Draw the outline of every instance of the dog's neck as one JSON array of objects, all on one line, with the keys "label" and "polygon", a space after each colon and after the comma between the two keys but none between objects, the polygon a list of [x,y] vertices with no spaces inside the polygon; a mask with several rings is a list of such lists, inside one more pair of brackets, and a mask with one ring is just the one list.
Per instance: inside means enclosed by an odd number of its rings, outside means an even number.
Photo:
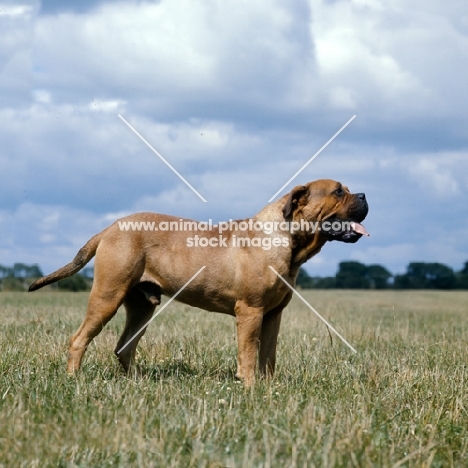
[{"label": "dog's neck", "polygon": [[318,254],[323,246],[327,241],[317,233],[311,234],[310,232],[308,235],[298,232],[293,237],[293,243],[291,263],[291,267],[299,269],[300,266],[317,254]]},{"label": "dog's neck", "polygon": [[[288,263],[288,272],[291,277],[296,277],[301,266],[320,251],[323,246],[327,241],[317,232],[313,233],[308,231],[299,231],[293,233],[278,231],[277,234],[283,233],[288,236],[292,249],[288,250],[289,253],[288,258],[283,259]],[[287,196],[286,196],[268,205],[259,212],[254,218],[255,221],[268,222],[273,222],[282,223],[286,221],[282,210]]]}]

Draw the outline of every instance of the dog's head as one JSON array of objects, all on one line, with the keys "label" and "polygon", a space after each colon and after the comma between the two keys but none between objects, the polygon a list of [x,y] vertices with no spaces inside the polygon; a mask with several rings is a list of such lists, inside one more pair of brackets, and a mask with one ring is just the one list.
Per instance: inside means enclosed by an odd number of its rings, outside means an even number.
[{"label": "dog's head", "polygon": [[[347,187],[336,181],[324,179],[311,182],[294,188],[286,199],[283,209],[284,218],[288,221],[305,222],[310,223],[311,230],[306,236],[310,238],[311,233],[320,239],[326,241],[336,240],[349,243],[354,243],[363,235],[369,235],[360,223],[364,220],[368,212],[368,205],[364,193],[351,194]],[[311,231],[315,225],[315,232]]]}]

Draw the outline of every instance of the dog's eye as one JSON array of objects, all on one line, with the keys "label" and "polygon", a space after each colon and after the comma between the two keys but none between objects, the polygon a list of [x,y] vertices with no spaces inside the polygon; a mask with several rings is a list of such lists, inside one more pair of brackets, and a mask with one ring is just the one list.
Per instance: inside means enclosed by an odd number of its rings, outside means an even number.
[{"label": "dog's eye", "polygon": [[335,194],[338,196],[342,196],[344,192],[342,187],[340,187],[334,191],[334,195]]}]

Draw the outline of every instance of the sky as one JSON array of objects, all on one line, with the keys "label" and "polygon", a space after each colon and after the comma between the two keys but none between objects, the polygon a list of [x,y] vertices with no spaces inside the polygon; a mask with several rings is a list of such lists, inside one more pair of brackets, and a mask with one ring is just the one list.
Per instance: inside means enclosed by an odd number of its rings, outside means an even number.
[{"label": "sky", "polygon": [[[39,264],[46,274],[69,262],[90,237],[122,216],[139,211],[152,211],[204,221],[246,218],[255,214],[353,115],[357,116],[278,196],[307,181],[325,178],[340,180],[354,192],[365,192],[371,209],[364,224],[371,236],[351,245],[333,241],[305,265],[310,276],[335,275],[339,261],[350,260],[384,265],[394,274],[403,273],[410,261],[443,262],[458,271],[468,259],[468,85],[468,11],[464,0],[392,0],[299,0],[291,3],[277,0],[44,1],[0,2],[0,264]],[[123,117],[208,201],[203,203],[117,116]]]}]

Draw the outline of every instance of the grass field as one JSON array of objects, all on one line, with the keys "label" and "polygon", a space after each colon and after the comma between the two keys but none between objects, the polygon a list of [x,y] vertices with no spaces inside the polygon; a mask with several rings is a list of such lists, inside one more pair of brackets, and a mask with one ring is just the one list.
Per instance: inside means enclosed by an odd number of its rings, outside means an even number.
[{"label": "grass field", "polygon": [[122,310],[87,350],[82,370],[73,378],[64,374],[68,340],[84,316],[87,294],[47,292],[30,293],[0,293],[0,467],[304,467],[468,467],[468,292],[410,292],[308,291],[302,293],[326,319],[330,321],[359,352],[355,356],[296,298],[284,313],[279,342],[277,373],[273,381],[260,381],[249,391],[235,381],[236,349],[234,320],[230,317],[202,312],[174,302],[154,320],[139,347],[138,363],[144,368],[142,377],[123,377],[112,352],[124,322]]}]

